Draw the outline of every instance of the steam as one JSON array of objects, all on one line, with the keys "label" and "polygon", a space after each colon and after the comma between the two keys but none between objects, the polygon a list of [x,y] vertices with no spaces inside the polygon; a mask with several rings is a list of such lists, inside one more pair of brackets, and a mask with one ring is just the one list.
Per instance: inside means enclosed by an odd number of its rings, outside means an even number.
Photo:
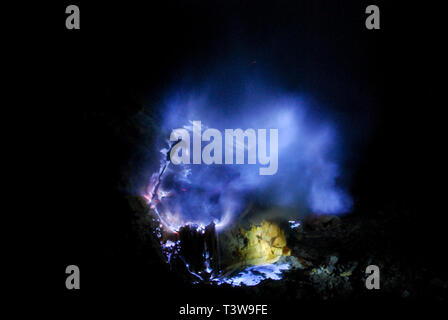
[{"label": "steam", "polygon": [[[191,90],[179,90],[168,96],[162,110],[161,134],[156,138],[160,148],[161,170],[155,173],[144,195],[166,224],[173,229],[187,223],[203,226],[215,221],[218,228],[226,226],[251,203],[266,207],[289,207],[299,217],[308,213],[325,214],[340,214],[350,211],[352,204],[351,196],[338,184],[338,179],[342,177],[341,165],[343,152],[342,137],[338,135],[336,124],[331,121],[328,113],[312,110],[298,95],[288,94],[259,83],[240,81],[223,83],[218,81],[212,81],[212,85],[200,86]],[[250,164],[218,165],[195,164],[175,165],[170,163],[167,154],[173,143],[168,141],[172,130],[179,128],[189,128],[194,120],[202,121],[204,131],[207,127],[219,129],[222,133],[226,129],[278,129],[278,172],[274,175],[259,175],[259,166]]]}]

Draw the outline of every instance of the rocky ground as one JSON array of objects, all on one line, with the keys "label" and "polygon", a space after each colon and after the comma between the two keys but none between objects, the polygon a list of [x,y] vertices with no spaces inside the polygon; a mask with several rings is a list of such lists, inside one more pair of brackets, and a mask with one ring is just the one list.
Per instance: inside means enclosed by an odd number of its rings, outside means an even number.
[{"label": "rocky ground", "polygon": [[[299,299],[323,300],[360,299],[374,295],[386,298],[395,298],[407,300],[426,298],[437,301],[446,301],[448,296],[448,278],[442,274],[435,272],[433,268],[420,259],[417,249],[413,260],[396,250],[397,237],[390,236],[400,223],[399,219],[380,213],[375,219],[350,215],[342,217],[332,216],[318,216],[306,218],[298,227],[292,228],[285,223],[282,227],[286,232],[288,246],[291,251],[293,269],[283,272],[281,280],[266,280],[256,286],[248,286],[232,287],[226,283],[221,285],[200,283],[195,285],[184,283],[186,287],[193,286],[212,292],[223,290],[244,296],[262,299],[279,299],[293,301]],[[149,226],[151,222],[147,214],[139,213],[135,226],[146,244],[152,243],[152,248],[157,250],[157,242],[153,242]],[[380,270],[380,290],[366,290],[365,283],[367,276],[366,267],[370,265],[377,265]],[[178,281],[186,281],[181,276]]]},{"label": "rocky ground", "polygon": [[[373,264],[378,266],[380,270],[380,286],[381,296],[385,297],[409,299],[418,298],[429,298],[439,301],[446,301],[448,294],[448,282],[446,276],[442,278],[423,263],[408,260],[393,250],[392,238],[388,238],[390,227],[394,225],[394,221],[385,217],[379,220],[350,217],[321,216],[307,219],[300,227],[289,233],[288,245],[292,248],[292,255],[297,257],[303,267],[286,273],[283,279],[278,281],[268,281],[257,289],[262,292],[271,290],[286,293],[282,295],[286,299],[314,298],[326,300],[331,299],[358,299],[373,294],[365,288],[366,272],[366,267]],[[415,260],[419,259],[417,250]]]}]

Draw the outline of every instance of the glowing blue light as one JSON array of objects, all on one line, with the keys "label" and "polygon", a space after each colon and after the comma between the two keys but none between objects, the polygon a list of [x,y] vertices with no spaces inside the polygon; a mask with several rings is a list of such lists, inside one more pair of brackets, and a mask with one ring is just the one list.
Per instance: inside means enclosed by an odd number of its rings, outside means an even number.
[{"label": "glowing blue light", "polygon": [[267,264],[247,267],[247,268],[237,274],[233,276],[221,278],[215,280],[218,284],[222,284],[226,283],[235,286],[239,286],[244,285],[249,286],[253,286],[257,285],[261,282],[268,279],[276,280],[280,280],[282,272],[290,269],[289,263],[284,263],[280,264],[274,263],[276,264]]}]

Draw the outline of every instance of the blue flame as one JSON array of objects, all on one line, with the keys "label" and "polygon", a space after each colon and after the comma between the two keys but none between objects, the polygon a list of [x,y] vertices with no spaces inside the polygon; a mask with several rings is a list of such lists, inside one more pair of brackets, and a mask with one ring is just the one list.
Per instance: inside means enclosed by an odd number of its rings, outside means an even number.
[{"label": "blue flame", "polygon": [[214,84],[194,90],[177,90],[175,94],[169,95],[162,109],[162,134],[159,138],[160,149],[166,147],[166,142],[172,130],[184,127],[194,120],[200,120],[205,127],[215,128],[224,132],[224,129],[279,129],[278,164],[278,173],[272,176],[260,176],[256,165],[171,165],[164,175],[160,190],[168,195],[158,202],[158,212],[173,226],[189,223],[204,225],[214,222],[222,226],[227,225],[234,217],[242,212],[251,200],[266,206],[283,206],[295,209],[298,219],[306,213],[325,214],[338,214],[350,211],[352,206],[351,196],[336,182],[343,174],[341,164],[343,151],[342,137],[338,134],[336,124],[331,121],[328,113],[307,106],[306,102],[297,95],[283,93],[268,86],[252,82],[230,81],[223,83],[215,80]]},{"label": "blue flame", "polygon": [[254,286],[267,279],[278,280],[282,279],[282,273],[287,270],[291,268],[289,263],[284,263],[264,264],[262,265],[250,266],[241,271],[235,275],[228,277],[213,279],[220,285],[226,283],[235,286],[239,286],[243,285],[248,286]]}]

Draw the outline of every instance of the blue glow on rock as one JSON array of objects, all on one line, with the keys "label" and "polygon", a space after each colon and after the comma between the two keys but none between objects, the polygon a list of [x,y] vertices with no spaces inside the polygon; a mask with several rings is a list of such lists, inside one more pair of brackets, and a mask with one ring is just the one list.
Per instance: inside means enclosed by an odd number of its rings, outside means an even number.
[{"label": "blue glow on rock", "polygon": [[239,286],[243,285],[248,286],[254,286],[267,279],[278,280],[282,279],[282,272],[290,269],[290,263],[275,263],[273,264],[267,264],[252,266],[250,266],[233,276],[221,278],[214,280],[219,284],[229,284],[233,286]]}]

